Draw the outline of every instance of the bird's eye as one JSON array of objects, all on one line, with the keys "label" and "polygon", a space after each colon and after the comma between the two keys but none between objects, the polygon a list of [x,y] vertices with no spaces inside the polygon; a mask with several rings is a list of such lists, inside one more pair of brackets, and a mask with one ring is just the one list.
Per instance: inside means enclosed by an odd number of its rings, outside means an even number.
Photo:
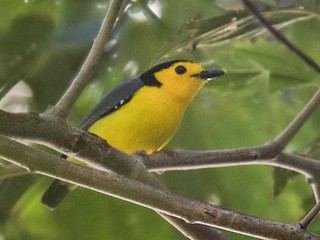
[{"label": "bird's eye", "polygon": [[181,66],[177,66],[175,69],[175,72],[178,74],[183,74],[187,71],[186,68],[180,65]]}]

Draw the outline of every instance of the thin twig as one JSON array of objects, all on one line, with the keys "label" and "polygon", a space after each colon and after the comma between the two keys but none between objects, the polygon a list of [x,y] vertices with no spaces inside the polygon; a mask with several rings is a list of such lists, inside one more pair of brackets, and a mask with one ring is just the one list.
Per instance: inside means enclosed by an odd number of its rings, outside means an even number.
[{"label": "thin twig", "polygon": [[309,56],[295,46],[280,32],[275,29],[259,12],[250,1],[246,0],[241,0],[244,5],[260,22],[263,25],[281,42],[289,49],[312,68],[317,72],[320,73],[320,66]]},{"label": "thin twig", "polygon": [[44,113],[48,115],[53,114],[61,118],[65,119],[76,100],[84,88],[89,82],[94,73],[95,67],[98,63],[103,51],[106,41],[110,34],[114,26],[122,4],[123,0],[112,0],[110,5],[103,21],[101,27],[97,36],[88,55],[78,73],[73,80],[70,86],[55,106],[49,109]]},{"label": "thin twig", "polygon": [[12,163],[28,169],[36,173],[52,177],[109,195],[144,206],[149,208],[174,217],[178,217],[192,224],[202,224],[240,233],[262,239],[269,238],[273,239],[290,240],[306,239],[319,240],[320,237],[306,231],[298,224],[284,224],[271,221],[242,214],[229,210],[179,196],[124,177],[113,173],[108,173],[70,162],[64,160],[47,153],[32,148],[12,140],[6,138],[0,135],[0,157]]},{"label": "thin twig", "polygon": [[316,216],[319,213],[320,209],[320,202],[318,202],[310,211],[299,223],[302,228],[306,229],[307,227]]}]

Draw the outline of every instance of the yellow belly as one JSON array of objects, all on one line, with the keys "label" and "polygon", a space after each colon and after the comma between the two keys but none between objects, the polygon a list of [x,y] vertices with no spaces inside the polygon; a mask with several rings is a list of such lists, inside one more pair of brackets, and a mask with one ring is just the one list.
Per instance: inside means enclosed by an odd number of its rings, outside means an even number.
[{"label": "yellow belly", "polygon": [[161,95],[157,96],[158,92],[151,89],[146,91],[138,92],[129,102],[116,111],[94,123],[88,130],[89,131],[107,140],[108,143],[124,152],[131,153],[142,150],[149,154],[159,150],[167,144],[174,134],[179,126],[185,110],[185,106],[179,102],[172,101],[168,102],[168,98],[162,98]]}]

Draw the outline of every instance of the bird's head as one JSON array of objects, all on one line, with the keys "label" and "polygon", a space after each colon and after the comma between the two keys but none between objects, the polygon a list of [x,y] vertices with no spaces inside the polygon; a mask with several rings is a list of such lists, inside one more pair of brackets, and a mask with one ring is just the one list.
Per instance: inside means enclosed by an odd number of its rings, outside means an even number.
[{"label": "bird's head", "polygon": [[146,85],[153,86],[160,88],[164,91],[169,92],[171,96],[179,98],[188,98],[188,101],[191,101],[200,89],[210,80],[214,79],[214,78],[224,74],[223,70],[204,70],[202,66],[196,63],[190,61],[180,60],[172,60],[170,61],[162,62],[141,75],[140,78],[144,81]]}]

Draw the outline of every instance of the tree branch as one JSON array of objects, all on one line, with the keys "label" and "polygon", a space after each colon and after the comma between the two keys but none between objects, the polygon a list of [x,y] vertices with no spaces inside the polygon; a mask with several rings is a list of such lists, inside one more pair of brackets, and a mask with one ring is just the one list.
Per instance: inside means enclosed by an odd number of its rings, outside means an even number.
[{"label": "tree branch", "polygon": [[168,215],[180,218],[189,223],[198,224],[202,224],[238,232],[263,239],[268,238],[285,240],[306,239],[320,239],[320,237],[307,232],[297,224],[283,224],[253,217],[217,207],[213,205],[203,203],[169,193],[113,173],[108,173],[69,162],[62,159],[40,151],[1,136],[0,137],[0,149],[2,149],[0,156],[12,163],[28,169],[34,172],[59,179],[112,196],[144,206]]},{"label": "tree branch", "polygon": [[[40,143],[77,158],[88,164],[104,170],[110,170],[145,183],[158,187],[164,187],[149,174],[146,174],[145,167],[140,161],[142,158],[148,169],[155,171],[202,168],[207,167],[228,166],[248,164],[260,164],[276,166],[300,172],[310,177],[315,177],[320,169],[320,164],[318,161],[300,156],[289,154],[280,154],[277,158],[273,159],[274,152],[270,151],[270,146],[214,151],[197,151],[179,150],[175,152],[162,152],[141,157],[137,155],[128,155],[117,150],[111,147],[102,139],[89,133],[76,129],[70,128],[63,120],[54,120],[41,117],[35,114],[28,113],[24,114],[16,114],[0,111],[0,134],[12,137],[25,139]],[[200,225],[190,225],[197,228]],[[190,237],[190,233],[183,233]],[[211,239],[209,238],[198,238],[201,239]],[[192,230],[191,233],[198,232]],[[77,184],[76,178],[74,183]]]},{"label": "tree branch", "polygon": [[306,229],[307,227],[316,216],[319,213],[320,209],[320,202],[318,202],[310,211],[299,223],[302,228]]},{"label": "tree branch", "polygon": [[257,146],[257,147],[209,151],[192,151],[186,150],[164,151],[149,155],[144,156],[143,161],[149,171],[156,171],[185,170],[234,166],[245,165],[268,165],[282,168],[297,172],[307,177],[312,186],[312,187],[316,201],[318,202],[320,198],[320,183],[318,179],[320,170],[320,161],[298,155],[283,152],[275,157],[273,153],[267,151],[269,148],[265,146]]},{"label": "tree branch", "polygon": [[63,119],[65,119],[71,108],[78,97],[84,88],[89,82],[91,79],[95,69],[95,66],[98,64],[108,37],[109,37],[112,30],[115,24],[116,20],[121,8],[123,0],[112,0],[109,7],[108,11],[103,21],[98,34],[87,57],[84,62],[78,73],[73,80],[70,86],[55,106],[47,110],[45,114],[51,115],[58,116]]},{"label": "tree branch", "polygon": [[[184,170],[206,168],[234,166],[253,164],[260,164],[276,166],[292,170],[303,174],[309,177],[317,174],[320,170],[320,162],[309,158],[287,153],[276,154],[277,149],[273,149],[268,145],[244,148],[210,151],[193,151],[187,150],[165,151],[143,156],[126,154],[108,145],[106,141],[90,133],[74,128],[69,127],[64,121],[58,119],[54,120],[50,118],[40,117],[36,114],[30,113],[10,113],[0,110],[0,134],[10,137],[27,140],[45,145],[69,156],[74,157],[96,168],[106,171],[112,171],[130,178],[143,182],[149,183],[151,174],[145,174],[144,170],[155,171]],[[161,183],[155,186],[162,187]]]},{"label": "tree branch", "polygon": [[286,153],[282,153],[275,157],[274,157],[272,152],[265,151],[266,147],[263,146],[233,149],[210,151],[194,151],[186,150],[164,151],[145,156],[144,156],[143,161],[148,170],[158,172],[156,171],[185,170],[223,167],[246,165],[267,165],[279,167],[297,172],[303,174],[308,177],[313,176],[317,176],[320,170],[320,161],[293,154]]},{"label": "tree branch", "polygon": [[[126,154],[110,146],[105,140],[87,132],[75,128],[71,128],[61,119],[48,118],[44,116],[40,117],[36,114],[29,113],[15,114],[5,112],[0,110],[0,134],[7,136],[28,140],[45,145],[65,154],[76,158],[87,164],[95,167],[104,171],[112,171],[125,176],[150,185],[163,189],[165,188],[162,184],[147,171],[139,156],[134,156]],[[177,228],[181,232],[186,236],[192,236],[193,239],[205,240],[214,238],[218,240],[223,238],[216,230],[206,226],[198,225],[189,225],[179,219],[166,216],[162,214],[162,216]]]},{"label": "tree branch", "polygon": [[249,0],[241,0],[244,6],[248,9],[250,13],[258,19],[262,25],[266,28],[272,33],[274,37],[282,43],[292,52],[296,55],[317,72],[320,73],[320,66],[309,56],[295,46],[280,32],[275,29],[259,12]]}]

